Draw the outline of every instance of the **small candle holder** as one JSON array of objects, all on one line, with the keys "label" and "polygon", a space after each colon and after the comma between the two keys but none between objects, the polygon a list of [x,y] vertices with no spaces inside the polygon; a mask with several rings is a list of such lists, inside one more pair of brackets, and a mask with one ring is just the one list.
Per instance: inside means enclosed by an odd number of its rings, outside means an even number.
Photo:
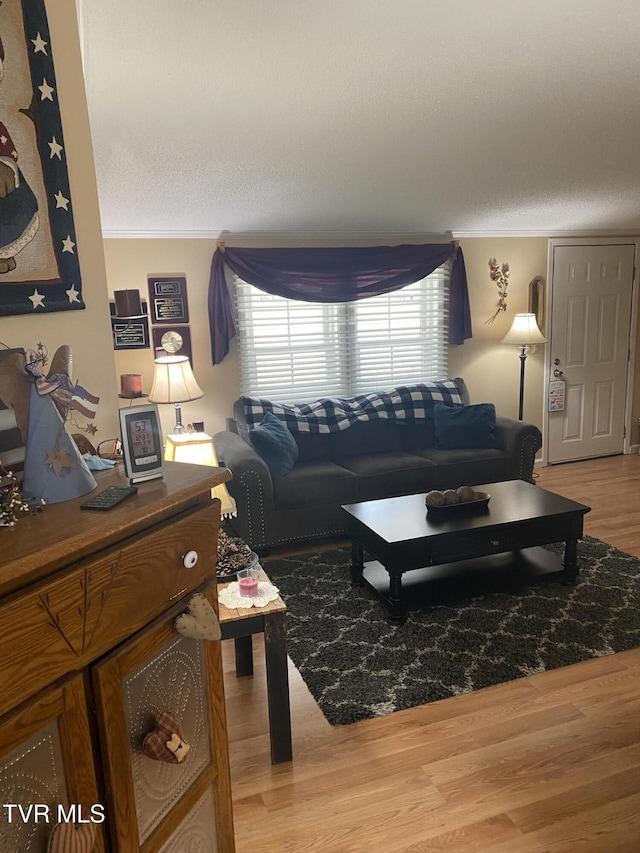
[{"label": "small candle holder", "polygon": [[127,399],[131,399],[138,398],[143,396],[142,385],[142,374],[121,374],[120,379],[121,390],[119,397]]},{"label": "small candle holder", "polygon": [[256,597],[258,594],[260,568],[258,565],[237,571],[237,579],[240,595],[246,597]]}]

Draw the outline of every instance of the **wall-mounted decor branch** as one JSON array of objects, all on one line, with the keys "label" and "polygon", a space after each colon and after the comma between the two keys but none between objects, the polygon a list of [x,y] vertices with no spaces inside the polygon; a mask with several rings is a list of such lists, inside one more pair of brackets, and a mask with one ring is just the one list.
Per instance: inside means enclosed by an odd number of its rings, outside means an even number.
[{"label": "wall-mounted decor branch", "polygon": [[490,258],[488,263],[490,270],[490,279],[497,284],[499,297],[498,306],[495,312],[484,324],[491,324],[501,312],[505,312],[507,309],[506,301],[508,280],[510,273],[509,264],[505,262],[500,266],[495,258]]}]

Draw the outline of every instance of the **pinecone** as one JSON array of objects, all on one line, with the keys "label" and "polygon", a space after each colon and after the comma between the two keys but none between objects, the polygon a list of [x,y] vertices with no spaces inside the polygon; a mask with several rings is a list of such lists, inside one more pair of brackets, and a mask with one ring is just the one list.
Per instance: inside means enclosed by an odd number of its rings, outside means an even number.
[{"label": "pinecone", "polygon": [[232,577],[238,571],[249,566],[253,562],[254,554],[246,543],[240,537],[230,537],[223,530],[219,530],[219,535],[217,551],[217,574],[218,578]]}]

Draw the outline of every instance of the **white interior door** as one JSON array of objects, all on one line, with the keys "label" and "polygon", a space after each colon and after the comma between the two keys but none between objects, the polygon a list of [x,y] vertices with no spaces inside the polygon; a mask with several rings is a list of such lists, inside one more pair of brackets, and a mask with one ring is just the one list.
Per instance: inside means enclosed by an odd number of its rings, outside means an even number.
[{"label": "white interior door", "polygon": [[549,356],[550,360],[550,378],[554,378],[554,371],[561,371],[566,384],[564,411],[548,413],[548,462],[553,463],[623,453],[625,412],[635,251],[635,244],[553,246],[552,302]]}]

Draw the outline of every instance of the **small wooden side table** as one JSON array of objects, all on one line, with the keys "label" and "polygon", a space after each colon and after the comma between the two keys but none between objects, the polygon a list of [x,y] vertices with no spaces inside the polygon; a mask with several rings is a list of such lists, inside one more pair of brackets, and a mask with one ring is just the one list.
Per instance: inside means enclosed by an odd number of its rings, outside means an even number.
[{"label": "small wooden side table", "polygon": [[[279,597],[263,607],[230,609],[219,603],[219,618],[223,640],[235,639],[236,677],[253,675],[252,634],[264,633],[267,692],[272,765],[292,760],[292,746],[290,704],[288,677],[286,626],[286,605]],[[263,569],[259,580],[268,582],[269,578]],[[228,584],[218,584],[219,592]]]}]

